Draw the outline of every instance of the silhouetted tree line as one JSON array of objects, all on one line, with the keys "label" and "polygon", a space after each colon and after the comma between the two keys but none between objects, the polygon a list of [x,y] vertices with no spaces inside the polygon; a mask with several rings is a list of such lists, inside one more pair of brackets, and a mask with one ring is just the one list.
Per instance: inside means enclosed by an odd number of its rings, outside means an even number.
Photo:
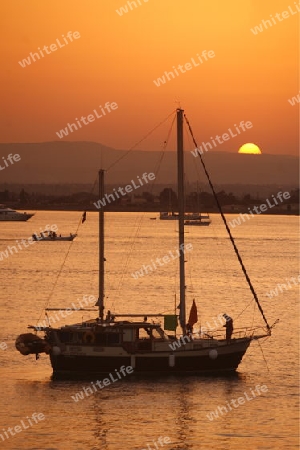
[{"label": "silhouetted tree line", "polygon": [[[55,205],[66,206],[78,206],[84,208],[93,205],[93,202],[98,201],[98,196],[87,192],[80,192],[69,195],[54,195],[34,193],[27,193],[23,187],[19,194],[7,191],[0,192],[0,203],[10,203],[21,206],[45,206],[50,207]],[[157,196],[149,192],[143,192],[135,195],[137,199],[142,199],[141,203],[145,204],[149,206],[154,205],[159,206],[165,210],[176,210],[178,201],[176,192],[171,188],[164,188]],[[258,195],[254,196],[248,194],[238,197],[231,192],[227,193],[223,190],[217,192],[219,202],[222,206],[235,205],[241,205],[246,206],[257,205],[264,202],[266,198],[259,198]],[[197,210],[208,210],[215,207],[215,201],[212,194],[204,191],[200,192],[191,192],[186,195],[186,208],[192,211]],[[290,191],[291,197],[288,201],[289,204],[299,204],[299,188]],[[130,205],[132,201],[130,194],[115,200],[114,205]]]}]

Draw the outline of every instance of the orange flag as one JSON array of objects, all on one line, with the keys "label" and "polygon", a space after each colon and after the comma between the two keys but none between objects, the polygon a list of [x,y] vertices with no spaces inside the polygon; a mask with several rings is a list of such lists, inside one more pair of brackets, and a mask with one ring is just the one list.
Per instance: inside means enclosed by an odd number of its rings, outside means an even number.
[{"label": "orange flag", "polygon": [[188,323],[192,328],[194,324],[197,323],[198,319],[197,311],[197,307],[195,301],[194,299],[191,308]]}]

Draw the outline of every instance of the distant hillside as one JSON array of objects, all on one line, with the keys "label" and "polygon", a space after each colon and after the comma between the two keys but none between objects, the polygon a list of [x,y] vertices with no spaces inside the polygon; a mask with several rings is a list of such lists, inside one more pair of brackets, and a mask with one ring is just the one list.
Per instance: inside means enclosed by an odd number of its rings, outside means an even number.
[{"label": "distant hillside", "polygon": [[[26,144],[0,144],[0,163],[3,167],[2,157],[6,158],[9,153],[17,153],[22,157],[20,161],[0,172],[0,183],[25,184],[91,184],[96,178],[98,168],[107,168],[125,153],[125,151],[117,150],[92,142],[57,142]],[[238,184],[245,185],[261,185],[298,186],[298,178],[299,158],[295,156],[274,155],[270,154],[254,155],[243,155],[235,153],[210,151],[204,154],[206,164],[212,179],[218,185]],[[154,172],[161,155],[161,152],[137,151],[132,151],[108,172],[106,182],[110,184],[123,184],[146,172]],[[155,182],[162,185],[172,184],[176,182],[176,152],[166,152]],[[186,154],[185,170],[188,182],[205,181],[205,177],[199,163],[199,158],[195,158],[188,150]],[[197,177],[196,164],[201,177]]]}]

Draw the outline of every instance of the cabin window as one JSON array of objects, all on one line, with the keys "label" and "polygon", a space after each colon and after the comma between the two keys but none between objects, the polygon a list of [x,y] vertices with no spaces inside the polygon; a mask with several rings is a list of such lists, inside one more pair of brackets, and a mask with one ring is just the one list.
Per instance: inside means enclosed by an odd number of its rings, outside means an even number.
[{"label": "cabin window", "polygon": [[116,333],[111,333],[113,334],[108,334],[107,337],[107,344],[119,344],[120,340],[120,335]]},{"label": "cabin window", "polygon": [[123,342],[133,342],[135,339],[135,334],[133,329],[124,329],[123,332]]},{"label": "cabin window", "polygon": [[155,329],[152,330],[152,335],[154,339],[163,339],[165,338],[163,333],[161,329],[160,331],[162,332],[159,332],[159,330]]},{"label": "cabin window", "polygon": [[72,337],[71,333],[67,332],[61,332],[59,336],[61,342],[64,343],[72,341]]},{"label": "cabin window", "polygon": [[96,343],[101,345],[105,345],[106,343],[106,337],[104,333],[97,333],[96,336]]},{"label": "cabin window", "polygon": [[96,338],[95,340],[97,344],[102,345],[106,345],[119,344],[120,342],[120,337],[119,333],[98,333],[96,334]]},{"label": "cabin window", "polygon": [[73,336],[73,342],[78,343],[82,343],[82,334],[80,333],[74,333]]},{"label": "cabin window", "polygon": [[138,333],[137,338],[140,339],[150,339],[151,333],[152,335],[152,330],[150,328],[144,327],[146,328],[140,328],[138,329]]}]

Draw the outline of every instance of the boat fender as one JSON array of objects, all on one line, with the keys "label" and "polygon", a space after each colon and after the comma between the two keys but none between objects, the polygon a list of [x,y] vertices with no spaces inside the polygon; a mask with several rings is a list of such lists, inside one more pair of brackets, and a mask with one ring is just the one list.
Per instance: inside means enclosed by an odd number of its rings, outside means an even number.
[{"label": "boat fender", "polygon": [[175,356],[174,354],[170,354],[169,357],[169,367],[174,367],[175,365]]},{"label": "boat fender", "polygon": [[218,356],[218,351],[215,349],[211,349],[209,352],[209,358],[213,360],[215,360]]},{"label": "boat fender", "polygon": [[95,342],[95,335],[92,331],[88,331],[83,334],[83,342],[86,344],[94,344]]},{"label": "boat fender", "polygon": [[52,354],[55,356],[57,356],[61,354],[61,350],[58,346],[54,346],[52,349]]},{"label": "boat fender", "polygon": [[136,357],[135,355],[131,355],[131,364],[130,364],[134,370],[136,367]]}]

